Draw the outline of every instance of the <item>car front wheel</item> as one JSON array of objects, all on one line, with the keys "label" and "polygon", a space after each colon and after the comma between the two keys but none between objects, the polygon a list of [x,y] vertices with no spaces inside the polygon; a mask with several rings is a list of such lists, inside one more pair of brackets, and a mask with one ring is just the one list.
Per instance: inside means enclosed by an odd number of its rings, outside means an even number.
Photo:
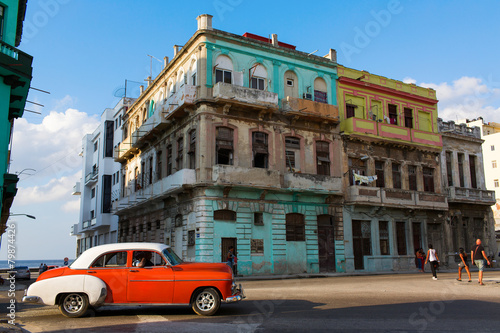
[{"label": "car front wheel", "polygon": [[211,288],[206,288],[200,290],[196,292],[193,299],[192,306],[193,311],[199,315],[208,316],[215,314],[218,310],[221,304],[220,297],[218,293],[215,289]]},{"label": "car front wheel", "polygon": [[60,312],[66,317],[75,318],[83,316],[86,313],[89,306],[88,296],[84,294],[74,293],[62,295],[59,305]]}]

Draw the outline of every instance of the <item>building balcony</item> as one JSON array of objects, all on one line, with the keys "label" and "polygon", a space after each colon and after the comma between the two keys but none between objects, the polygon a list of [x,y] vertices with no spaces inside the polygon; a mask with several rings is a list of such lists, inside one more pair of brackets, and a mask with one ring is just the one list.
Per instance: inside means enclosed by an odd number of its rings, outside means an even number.
[{"label": "building balcony", "polygon": [[8,118],[9,120],[18,118],[23,116],[26,101],[32,77],[32,65],[33,57],[6,43],[0,40],[0,76],[3,77],[3,83],[11,87],[10,97],[6,96],[5,98],[10,101],[8,105]]},{"label": "building balcony", "polygon": [[73,187],[72,195],[81,195],[81,191],[80,186],[81,188],[81,184],[80,182],[76,182],[76,183]]},{"label": "building balcony", "polygon": [[278,94],[268,91],[244,87],[226,83],[218,82],[213,89],[213,95],[216,101],[223,101],[232,104],[234,103],[241,104],[252,107],[278,109]]},{"label": "building balcony", "polygon": [[248,168],[229,165],[215,165],[212,170],[212,179],[216,185],[249,186],[272,188],[281,188],[280,174],[279,171],[260,168]]},{"label": "building balcony", "polygon": [[467,188],[459,187],[447,187],[448,195],[448,201],[451,203],[464,203],[485,205],[490,206],[496,203],[495,195],[495,191],[492,191],[480,189]]},{"label": "building balcony", "polygon": [[445,195],[428,192],[420,192],[407,190],[387,188],[382,188],[362,186],[349,186],[347,192],[346,203],[355,204],[377,205],[400,208],[423,209],[447,210],[447,201]]},{"label": "building balcony", "polygon": [[113,215],[111,214],[103,213],[90,220],[84,221],[82,224],[82,229],[78,231],[80,233],[82,232],[93,231],[100,229],[106,228],[107,230],[110,226],[112,221]]},{"label": "building balcony", "polygon": [[159,198],[182,190],[183,186],[195,184],[196,180],[196,171],[193,169],[182,169],[173,174],[156,181],[151,184],[147,181],[145,181],[145,186],[141,186],[140,181],[133,180],[129,182],[125,188],[125,195],[120,199],[113,202],[113,212],[118,212],[146,202],[151,199]]},{"label": "building balcony", "polygon": [[75,224],[70,227],[70,236],[77,236],[79,234],[78,225],[79,224]]},{"label": "building balcony", "polygon": [[341,123],[341,131],[347,134],[355,136],[370,137],[376,140],[395,143],[403,143],[418,146],[424,146],[438,150],[441,150],[442,144],[442,139],[441,134],[437,133],[424,131],[386,123],[383,119],[375,120],[352,117],[343,120]]},{"label": "building balcony", "polygon": [[176,92],[166,99],[162,103],[158,104],[156,114],[165,119],[167,119],[181,115],[182,115],[182,112],[186,106],[193,105],[197,97],[197,87],[192,85],[184,84]]},{"label": "building balcony", "polygon": [[98,180],[98,168],[96,168],[96,169],[88,173],[85,177],[85,183],[86,187],[88,185],[95,184]]},{"label": "building balcony", "polygon": [[122,162],[126,160],[127,158],[131,158],[138,150],[138,149],[132,146],[132,136],[129,136],[121,142],[119,146],[114,149],[114,153],[113,156],[115,161],[118,162]]},{"label": "building balcony", "polygon": [[288,96],[282,101],[283,105],[283,109],[286,114],[290,114],[299,116],[304,117],[322,120],[330,120],[335,122],[339,122],[339,111],[337,106],[313,101],[312,100],[296,98]]},{"label": "building balcony", "polygon": [[340,194],[342,191],[342,177],[334,177],[322,175],[312,174],[305,174],[288,172],[284,174],[284,188],[292,188],[295,190],[300,190],[322,192],[324,191],[329,192],[335,192]]}]

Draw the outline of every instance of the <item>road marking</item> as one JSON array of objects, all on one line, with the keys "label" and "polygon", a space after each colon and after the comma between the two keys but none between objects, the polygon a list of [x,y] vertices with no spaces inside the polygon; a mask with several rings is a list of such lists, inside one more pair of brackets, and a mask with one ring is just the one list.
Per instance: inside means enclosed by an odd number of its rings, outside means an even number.
[{"label": "road marking", "polygon": [[168,319],[163,316],[159,315],[137,315],[138,319],[142,322],[156,322],[169,321]]}]

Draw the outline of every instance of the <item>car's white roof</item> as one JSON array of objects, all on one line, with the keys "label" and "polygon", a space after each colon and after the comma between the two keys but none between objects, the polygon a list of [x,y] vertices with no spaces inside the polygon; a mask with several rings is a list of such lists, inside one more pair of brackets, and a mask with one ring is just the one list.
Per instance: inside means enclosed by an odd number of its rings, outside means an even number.
[{"label": "car's white roof", "polygon": [[84,269],[88,268],[97,257],[102,254],[106,252],[124,250],[151,250],[160,252],[169,247],[167,245],[159,243],[133,242],[127,243],[119,243],[107,244],[93,247],[85,251],[69,266],[73,269]]}]

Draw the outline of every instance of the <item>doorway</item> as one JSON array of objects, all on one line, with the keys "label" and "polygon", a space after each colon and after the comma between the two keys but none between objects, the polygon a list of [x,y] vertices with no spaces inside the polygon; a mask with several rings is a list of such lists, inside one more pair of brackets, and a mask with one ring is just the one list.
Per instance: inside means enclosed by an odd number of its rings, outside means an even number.
[{"label": "doorway", "polygon": [[371,255],[371,225],[370,221],[353,220],[352,223],[353,242],[353,246],[354,262],[355,270],[359,270],[364,269],[364,256]]},{"label": "doorway", "polygon": [[318,225],[318,245],[319,267],[320,272],[336,272],[335,244],[334,221],[334,217],[330,215],[319,215],[317,223]]},{"label": "doorway", "polygon": [[[237,258],[237,239],[235,238],[221,238],[221,262],[227,263],[225,262],[229,261],[227,259],[227,255],[229,251],[229,249],[232,245],[234,248],[234,253]],[[233,270],[235,276],[237,273],[237,265],[234,265]]]}]

